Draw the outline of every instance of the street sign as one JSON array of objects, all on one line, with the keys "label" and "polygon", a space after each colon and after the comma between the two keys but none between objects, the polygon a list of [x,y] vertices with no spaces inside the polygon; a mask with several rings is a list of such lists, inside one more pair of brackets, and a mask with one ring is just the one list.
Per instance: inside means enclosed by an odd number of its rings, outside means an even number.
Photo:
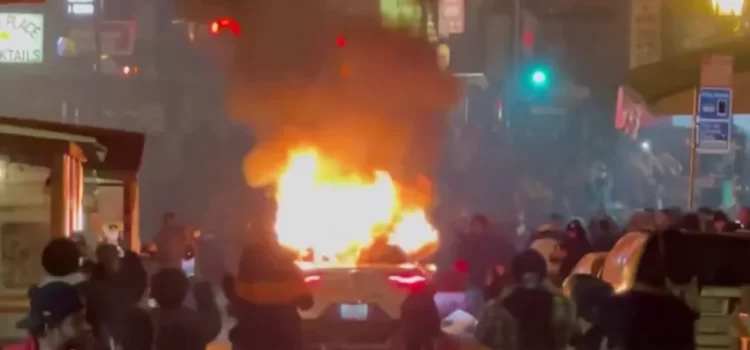
[{"label": "street sign", "polygon": [[732,92],[731,88],[711,88],[705,87],[699,89],[698,96],[698,100],[696,104],[697,130],[696,149],[699,154],[728,154],[731,150],[732,112]]},{"label": "street sign", "polygon": [[727,154],[732,152],[731,136],[733,123],[732,102],[732,84],[734,60],[732,56],[717,54],[710,54],[702,57],[700,69],[700,88],[695,91],[693,101],[695,106],[690,141],[688,200],[688,209],[694,209],[695,196],[696,168],[698,154]]}]

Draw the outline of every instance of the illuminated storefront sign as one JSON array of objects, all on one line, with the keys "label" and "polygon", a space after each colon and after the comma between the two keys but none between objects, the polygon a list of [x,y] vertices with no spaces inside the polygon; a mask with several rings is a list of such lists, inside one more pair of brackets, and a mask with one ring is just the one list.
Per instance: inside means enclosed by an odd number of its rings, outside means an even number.
[{"label": "illuminated storefront sign", "polygon": [[43,63],[44,26],[44,16],[40,14],[6,13],[0,13],[0,63]]},{"label": "illuminated storefront sign", "polygon": [[410,28],[415,30],[419,30],[422,24],[423,9],[419,0],[380,0],[380,14],[384,25],[390,28]]},{"label": "illuminated storefront sign", "polygon": [[440,37],[447,37],[451,34],[460,34],[464,32],[465,18],[465,0],[439,0],[438,5],[438,33]]}]

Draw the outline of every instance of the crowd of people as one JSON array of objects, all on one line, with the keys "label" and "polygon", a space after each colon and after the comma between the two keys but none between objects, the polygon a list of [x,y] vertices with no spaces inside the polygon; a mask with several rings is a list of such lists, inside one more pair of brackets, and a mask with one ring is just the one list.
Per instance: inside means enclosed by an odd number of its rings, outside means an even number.
[{"label": "crowd of people", "polygon": [[[588,253],[609,251],[624,233],[636,231],[668,237],[679,231],[695,232],[750,233],[750,208],[740,208],[736,220],[731,220],[725,212],[703,208],[691,213],[676,208],[657,210],[643,210],[635,213],[622,226],[605,216],[596,217],[587,223],[576,217],[564,224],[561,216],[553,214],[537,230],[526,235],[493,233],[492,227],[485,216],[474,216],[469,230],[457,238],[451,260],[456,262],[456,269],[465,272],[468,283],[465,293],[467,308],[478,320],[475,336],[477,341],[491,349],[596,349],[695,349],[693,325],[698,316],[692,308],[668,289],[672,282],[665,269],[664,256],[647,254],[642,257],[640,266],[647,266],[636,273],[636,282],[632,290],[615,295],[610,285],[592,276],[573,274],[576,264]],[[577,286],[568,297],[561,292],[562,283],[567,279]]]},{"label": "crowd of people", "polygon": [[[490,221],[481,215],[473,219],[469,230],[452,245],[455,268],[466,276],[466,309],[478,319],[474,335],[477,341],[490,349],[514,350],[595,349],[694,349],[693,326],[697,314],[680,299],[667,290],[667,277],[658,260],[646,265],[648,270],[638,271],[636,285],[628,293],[614,295],[611,287],[590,276],[573,274],[574,266],[587,253],[611,249],[618,236],[617,224],[605,217],[592,220],[586,225],[582,219],[573,219],[564,225],[559,215],[551,215],[547,221],[523,243],[512,242],[509,237],[492,233]],[[16,325],[28,331],[28,337],[22,345],[24,350],[90,349],[103,350],[204,349],[222,330],[222,318],[213,287],[198,274],[188,277],[176,262],[195,251],[183,230],[173,223],[173,217],[166,216],[163,230],[156,236],[157,244],[139,254],[109,243],[100,244],[93,255],[87,253],[86,245],[69,238],[54,238],[44,248],[41,260],[46,275],[29,290],[30,308],[28,315]],[[257,231],[243,249],[236,272],[225,274],[220,287],[229,302],[228,311],[237,322],[228,335],[234,349],[298,350],[305,348],[299,311],[312,307],[314,300],[295,261],[296,256],[280,245],[271,232]],[[750,223],[750,209],[741,209],[737,221],[731,221],[725,213],[702,209],[692,214],[670,209],[658,211],[645,210],[634,214],[623,231],[638,230],[657,233],[677,230],[700,231],[743,231]],[[435,350],[435,340],[441,338],[440,319],[434,300],[434,285],[412,292],[401,307],[405,350]],[[572,295],[563,295],[559,286],[567,277],[588,288],[576,288]],[[644,255],[644,260],[661,258]]]},{"label": "crowd of people", "polygon": [[[174,220],[173,215],[166,215],[163,228],[156,236],[156,244],[144,246],[143,252],[137,253],[106,242],[97,246],[94,254],[89,254],[84,242],[71,238],[54,238],[44,247],[41,260],[45,275],[38,284],[29,289],[30,308],[27,317],[18,322],[17,327],[26,330],[28,335],[24,342],[13,346],[23,350],[63,350],[75,349],[112,350],[205,349],[222,331],[222,313],[218,305],[213,285],[198,273],[189,277],[176,261],[194,253],[194,246],[184,238],[190,236]],[[237,273],[224,275],[221,287],[229,302],[228,311],[237,320],[228,337],[234,349],[280,349],[298,350],[302,348],[299,309],[311,308],[312,298],[292,255],[275,241],[272,234],[258,234],[242,251]]]}]

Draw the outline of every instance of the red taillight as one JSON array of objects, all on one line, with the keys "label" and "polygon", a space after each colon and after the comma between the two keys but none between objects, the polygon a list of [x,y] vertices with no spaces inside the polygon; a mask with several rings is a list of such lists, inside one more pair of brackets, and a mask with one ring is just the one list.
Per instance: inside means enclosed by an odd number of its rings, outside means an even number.
[{"label": "red taillight", "polygon": [[210,34],[217,35],[221,33],[221,31],[225,29],[231,32],[233,35],[238,36],[240,33],[240,25],[234,19],[230,18],[220,18],[210,23],[209,28]]},{"label": "red taillight", "polygon": [[306,283],[310,284],[311,283],[317,282],[321,280],[321,276],[319,275],[309,275],[304,278],[305,282]]},{"label": "red taillight", "polygon": [[398,287],[403,288],[412,289],[424,287],[427,281],[426,277],[422,275],[418,274],[397,274],[388,276],[388,280]]},{"label": "red taillight", "polygon": [[311,275],[306,275],[304,278],[306,285],[312,288],[319,286],[322,281],[322,277],[320,275],[316,274],[309,274]]},{"label": "red taillight", "polygon": [[455,268],[458,272],[462,272],[463,273],[468,272],[469,266],[468,267],[468,263],[466,260],[460,259],[461,260],[457,260],[455,264]]}]

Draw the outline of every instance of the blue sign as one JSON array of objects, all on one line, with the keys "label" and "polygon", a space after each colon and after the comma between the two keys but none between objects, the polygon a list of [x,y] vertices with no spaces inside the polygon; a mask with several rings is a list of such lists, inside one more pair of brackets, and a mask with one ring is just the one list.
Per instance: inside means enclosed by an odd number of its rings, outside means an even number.
[{"label": "blue sign", "polygon": [[697,138],[696,142],[697,152],[703,154],[725,154],[730,152],[731,148],[732,114],[732,92],[731,88],[700,88],[698,95],[698,100],[696,106],[697,128]]}]

